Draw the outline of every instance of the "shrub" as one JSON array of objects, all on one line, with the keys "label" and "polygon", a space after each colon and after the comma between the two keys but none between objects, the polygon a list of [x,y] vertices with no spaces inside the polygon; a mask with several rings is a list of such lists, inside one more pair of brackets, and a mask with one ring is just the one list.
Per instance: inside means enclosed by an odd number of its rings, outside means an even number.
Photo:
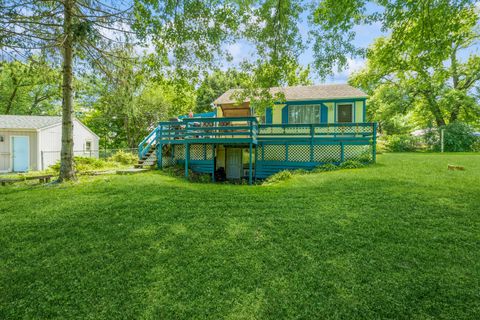
[{"label": "shrub", "polygon": [[370,151],[365,151],[367,152],[364,152],[360,155],[357,158],[356,156],[358,162],[364,163],[368,163],[372,161],[372,156]]},{"label": "shrub", "polygon": [[339,167],[333,164],[329,163],[325,164],[320,166],[318,166],[314,169],[311,171],[315,173],[320,172],[334,171],[339,169]]},{"label": "shrub", "polygon": [[265,180],[266,184],[270,184],[291,179],[293,176],[293,175],[290,171],[286,170],[282,171],[281,171],[269,177]]},{"label": "shrub", "polygon": [[[449,124],[438,129],[439,133],[443,128],[444,132],[444,151],[451,152],[464,152],[473,151],[478,138],[473,135],[473,129],[468,125],[464,123],[460,122],[454,122]],[[439,151],[441,148],[441,142],[439,137],[434,146],[434,150]]]},{"label": "shrub", "polygon": [[393,152],[409,152],[416,151],[420,146],[420,138],[406,134],[401,135],[394,135],[386,136],[385,143],[385,147],[388,151]]},{"label": "shrub", "polygon": [[303,169],[297,169],[293,171],[293,174],[298,175],[302,175],[311,173],[307,170]]},{"label": "shrub", "polygon": [[118,151],[110,157],[109,158],[108,160],[126,165],[132,165],[138,162],[138,155],[134,154],[121,150],[119,151]]},{"label": "shrub", "polygon": [[354,160],[347,160],[339,165],[340,168],[345,169],[350,169],[361,168],[365,166],[364,164],[358,161]]},{"label": "shrub", "polygon": [[172,166],[170,166],[162,169],[167,175],[177,177],[183,177],[185,172],[185,170],[184,166],[176,165]]},{"label": "shrub", "polygon": [[203,183],[207,183],[211,182],[211,176],[208,174],[198,174],[196,178],[196,182]]},{"label": "shrub", "polygon": [[[118,163],[95,158],[91,157],[74,157],[74,164],[76,172],[82,172],[95,170],[99,170],[118,167]],[[60,161],[54,165],[50,166],[50,169],[58,173],[60,169]]]}]

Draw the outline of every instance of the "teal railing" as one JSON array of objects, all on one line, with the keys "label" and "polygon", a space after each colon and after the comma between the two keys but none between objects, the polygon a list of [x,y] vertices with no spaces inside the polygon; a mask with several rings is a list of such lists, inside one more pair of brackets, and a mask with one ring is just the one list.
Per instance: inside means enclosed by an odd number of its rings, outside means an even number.
[{"label": "teal railing", "polygon": [[158,138],[160,141],[179,140],[216,139],[255,139],[258,134],[258,120],[254,117],[227,117],[223,118],[192,118],[184,119],[180,122],[161,122],[159,126]]},{"label": "teal railing", "polygon": [[323,123],[319,124],[263,124],[259,126],[259,138],[265,137],[278,138],[294,137],[298,138],[303,137],[307,138],[338,137],[371,137],[374,133],[374,123]]},{"label": "teal railing", "polygon": [[146,138],[139,143],[138,148],[138,153],[139,159],[141,159],[146,155],[153,145],[155,145],[158,137],[158,133],[160,129],[160,126],[157,126]]},{"label": "teal railing", "polygon": [[138,146],[140,159],[144,157],[148,152],[157,142],[162,143],[171,143],[175,141],[181,142],[183,139],[185,142],[194,141],[200,142],[205,141],[213,142],[220,141],[229,141],[234,142],[234,140],[242,142],[255,141],[260,138],[264,141],[271,140],[286,140],[333,138],[344,138],[348,139],[369,138],[375,137],[376,133],[375,123],[348,123],[294,124],[258,124],[257,117],[227,117],[223,118],[187,118],[177,122],[161,122]]}]

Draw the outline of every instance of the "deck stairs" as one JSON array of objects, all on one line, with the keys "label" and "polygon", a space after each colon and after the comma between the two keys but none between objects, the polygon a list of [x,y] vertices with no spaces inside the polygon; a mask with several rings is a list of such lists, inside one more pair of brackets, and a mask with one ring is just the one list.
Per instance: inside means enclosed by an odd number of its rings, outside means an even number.
[{"label": "deck stairs", "polygon": [[151,168],[151,167],[156,165],[156,159],[157,161],[156,152],[156,148],[157,147],[153,146],[138,160],[138,163],[134,165],[134,168]]}]

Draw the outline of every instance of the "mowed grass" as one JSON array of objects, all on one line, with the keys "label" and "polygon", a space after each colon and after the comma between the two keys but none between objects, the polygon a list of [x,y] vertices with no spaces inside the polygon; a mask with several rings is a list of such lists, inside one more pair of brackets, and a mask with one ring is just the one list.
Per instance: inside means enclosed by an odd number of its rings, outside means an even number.
[{"label": "mowed grass", "polygon": [[[56,186],[13,186],[0,188],[0,318],[167,319],[435,319],[479,319],[480,312],[480,154],[385,154],[378,157],[378,164],[366,168],[306,175],[271,186],[253,186],[193,184],[155,172],[131,176],[88,177],[75,184]],[[447,171],[447,164],[465,165],[466,171]]]}]

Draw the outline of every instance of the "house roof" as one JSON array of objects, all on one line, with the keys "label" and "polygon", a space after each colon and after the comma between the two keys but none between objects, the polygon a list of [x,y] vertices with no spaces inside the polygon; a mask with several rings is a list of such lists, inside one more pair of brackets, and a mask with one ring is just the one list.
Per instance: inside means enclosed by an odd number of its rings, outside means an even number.
[{"label": "house roof", "polygon": [[[354,98],[366,98],[367,96],[364,92],[347,84],[325,84],[323,85],[302,86],[282,87],[274,87],[270,89],[270,94],[274,95],[278,93],[283,93],[287,101],[320,100]],[[242,89],[230,89],[223,94],[213,102],[217,105],[235,103],[237,102],[234,95]],[[247,98],[245,102],[250,101]]]},{"label": "house roof", "polygon": [[63,122],[61,116],[34,116],[12,115],[0,115],[0,129],[39,129]]}]

